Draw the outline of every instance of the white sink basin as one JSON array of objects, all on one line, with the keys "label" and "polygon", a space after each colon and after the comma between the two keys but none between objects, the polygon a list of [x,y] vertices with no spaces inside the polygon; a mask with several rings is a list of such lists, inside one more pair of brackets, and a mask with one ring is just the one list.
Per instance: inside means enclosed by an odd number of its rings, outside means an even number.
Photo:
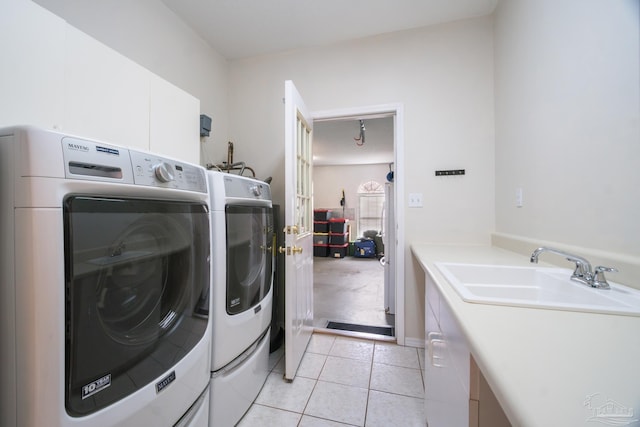
[{"label": "white sink basin", "polygon": [[491,265],[445,263],[435,263],[438,268],[465,302],[543,308],[560,310],[594,312],[640,316],[640,291],[621,285],[609,282],[611,289],[598,289],[570,280],[572,270],[557,268],[523,267]]}]

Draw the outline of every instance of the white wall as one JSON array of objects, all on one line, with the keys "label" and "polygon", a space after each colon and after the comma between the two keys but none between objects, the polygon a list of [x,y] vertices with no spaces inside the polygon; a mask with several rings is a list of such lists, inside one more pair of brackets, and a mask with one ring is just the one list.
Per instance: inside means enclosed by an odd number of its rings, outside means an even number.
[{"label": "white wall", "polygon": [[[495,14],[496,161],[496,232],[542,240],[636,258],[640,256],[640,79],[640,2],[633,0],[602,1],[598,0],[511,0],[500,2]],[[515,188],[523,188],[524,207],[515,208]],[[632,281],[640,288],[636,275]],[[609,279],[625,277],[622,273]]]},{"label": "white wall", "polygon": [[[283,80],[293,79],[312,112],[402,102],[405,119],[405,171],[405,194],[423,192],[425,208],[405,210],[406,242],[487,243],[494,228],[499,233],[605,251],[637,260],[640,253],[640,199],[639,195],[640,123],[640,13],[638,0],[501,0],[494,17],[479,18],[308,50],[228,62],[192,32],[160,2],[152,0],[127,1],[123,0],[38,0],[52,9],[79,15],[65,17],[70,23],[201,100],[201,111],[213,117],[213,133],[206,144],[203,162],[225,161],[228,138],[236,143],[234,159],[251,165],[260,177],[272,176],[275,203],[283,203]],[[4,0],[0,15],[2,34],[21,34],[21,38],[0,40],[5,65],[0,70],[3,103],[33,106],[37,122],[54,123],[65,109],[63,100],[64,88],[55,86],[64,72],[65,23],[27,5],[29,0]],[[421,271],[406,249],[406,336],[422,338],[423,303]],[[34,82],[19,93],[5,78],[8,70]],[[434,169],[466,168],[465,177],[435,178]],[[524,207],[515,208],[515,188],[524,190]],[[44,96],[51,102],[37,103]]]},{"label": "white wall", "polygon": [[70,24],[122,54],[130,59],[199,99],[201,113],[212,117],[212,132],[210,137],[202,138],[201,160],[203,164],[209,162],[213,163],[226,159],[228,114],[227,113],[227,61],[200,38],[160,1],[154,0],[91,0],[35,0],[40,4],[62,17]]},{"label": "white wall", "polygon": [[[284,114],[283,110],[284,80],[293,80],[311,111],[317,111],[394,103],[403,103],[405,120],[405,171],[395,171],[406,175],[406,193],[422,192],[426,206],[421,209],[407,209],[404,218],[407,245],[404,249],[407,263],[405,274],[406,288],[406,337],[420,339],[424,336],[424,290],[415,276],[422,274],[419,266],[415,265],[407,247],[414,242],[455,242],[488,243],[494,224],[494,187],[492,18],[484,17],[419,30],[393,34],[315,49],[230,62],[229,138],[235,142],[235,160],[243,160],[256,169],[259,176],[273,176],[273,195],[276,203],[283,203],[284,153]],[[435,178],[434,170],[466,168],[467,176],[452,178]]]},{"label": "white wall", "polygon": [[[370,181],[375,181],[382,185],[386,182],[386,176],[389,171],[389,165],[385,164],[351,165],[346,166],[342,165],[338,166],[314,166],[313,171],[313,198],[314,208],[320,208],[337,209],[334,216],[342,216],[340,201],[344,189],[347,209],[353,209],[357,219],[358,205],[358,189],[360,185]],[[357,225],[355,220],[351,225],[352,233],[352,238],[356,238],[362,230],[357,230]]]}]

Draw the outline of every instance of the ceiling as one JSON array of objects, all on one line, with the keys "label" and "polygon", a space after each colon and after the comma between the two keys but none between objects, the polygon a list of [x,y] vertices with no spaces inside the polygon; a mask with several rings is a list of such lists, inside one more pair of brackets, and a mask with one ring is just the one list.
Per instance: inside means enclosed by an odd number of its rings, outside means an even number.
[{"label": "ceiling", "polygon": [[498,0],[269,0],[161,0],[179,17],[218,52],[228,59],[236,59],[291,50],[331,44],[349,40],[421,27],[484,15],[492,12]]},{"label": "ceiling", "polygon": [[359,119],[321,121],[314,122],[313,135],[313,158],[314,166],[337,165],[370,164],[389,163],[394,162],[393,116],[386,117],[368,118],[363,119],[365,139],[364,143],[353,138],[360,138],[360,123]]}]

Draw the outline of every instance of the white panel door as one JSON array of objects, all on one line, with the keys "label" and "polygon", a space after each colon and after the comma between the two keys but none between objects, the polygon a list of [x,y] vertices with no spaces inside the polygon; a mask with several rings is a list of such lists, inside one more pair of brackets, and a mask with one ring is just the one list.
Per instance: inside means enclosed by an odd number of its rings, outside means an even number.
[{"label": "white panel door", "polygon": [[388,181],[385,185],[385,223],[383,232],[384,254],[385,263],[384,266],[384,305],[385,311],[389,314],[396,314],[396,294],[395,277],[396,255],[396,229],[394,184]]},{"label": "white panel door", "polygon": [[312,120],[299,93],[291,81],[285,81],[285,207],[284,211],[285,221],[285,246],[279,249],[285,253],[285,379],[293,380],[313,330],[313,248],[312,225],[312,196],[311,191],[312,159],[311,149],[312,139]]}]

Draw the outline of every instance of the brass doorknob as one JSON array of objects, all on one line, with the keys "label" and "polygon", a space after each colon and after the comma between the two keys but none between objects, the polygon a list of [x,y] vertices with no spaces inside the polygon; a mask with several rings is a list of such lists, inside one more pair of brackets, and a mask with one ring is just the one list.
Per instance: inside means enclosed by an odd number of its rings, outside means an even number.
[{"label": "brass doorknob", "polygon": [[282,254],[287,252],[287,247],[281,246],[278,248],[278,252],[281,254]]},{"label": "brass doorknob", "polygon": [[292,248],[292,252],[294,253],[298,253],[298,254],[303,252],[303,248],[302,247],[298,247],[294,246]]}]

